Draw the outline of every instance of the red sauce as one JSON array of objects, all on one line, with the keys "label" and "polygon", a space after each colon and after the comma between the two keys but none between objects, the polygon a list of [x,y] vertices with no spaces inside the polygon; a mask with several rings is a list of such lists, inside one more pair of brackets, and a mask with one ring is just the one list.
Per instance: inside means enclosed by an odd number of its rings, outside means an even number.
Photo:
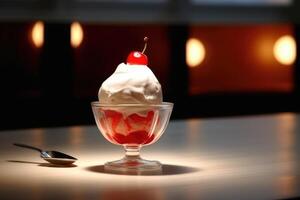
[{"label": "red sauce", "polygon": [[149,132],[153,122],[154,113],[153,111],[149,111],[146,116],[141,116],[135,113],[125,117],[119,112],[111,110],[106,110],[105,113],[106,118],[102,118],[102,120],[100,120],[102,128],[106,130],[107,137],[111,142],[119,144],[147,144],[152,142],[155,138],[155,133],[149,134]]}]

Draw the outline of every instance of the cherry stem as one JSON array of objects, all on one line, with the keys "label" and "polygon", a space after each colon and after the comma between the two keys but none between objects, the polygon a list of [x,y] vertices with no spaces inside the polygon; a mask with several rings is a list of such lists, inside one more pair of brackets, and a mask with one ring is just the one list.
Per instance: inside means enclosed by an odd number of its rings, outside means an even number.
[{"label": "cherry stem", "polygon": [[144,47],[142,51],[142,55],[144,53],[147,47],[148,37],[144,37],[144,41],[145,43]]}]

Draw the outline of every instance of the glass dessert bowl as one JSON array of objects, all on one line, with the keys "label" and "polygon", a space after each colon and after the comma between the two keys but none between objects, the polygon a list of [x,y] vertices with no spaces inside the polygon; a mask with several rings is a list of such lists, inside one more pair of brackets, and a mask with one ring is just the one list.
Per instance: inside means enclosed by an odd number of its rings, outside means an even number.
[{"label": "glass dessert bowl", "polygon": [[161,170],[161,162],[145,160],[140,157],[140,151],[141,147],[152,144],[157,141],[164,132],[168,124],[173,107],[173,103],[164,102],[158,105],[136,104],[115,104],[117,105],[102,104],[98,102],[92,102],[91,104],[96,123],[103,136],[110,142],[117,145],[122,145],[125,150],[125,156],[120,160],[108,162],[103,166],[105,170],[117,172],[129,172],[138,173],[144,171]]}]

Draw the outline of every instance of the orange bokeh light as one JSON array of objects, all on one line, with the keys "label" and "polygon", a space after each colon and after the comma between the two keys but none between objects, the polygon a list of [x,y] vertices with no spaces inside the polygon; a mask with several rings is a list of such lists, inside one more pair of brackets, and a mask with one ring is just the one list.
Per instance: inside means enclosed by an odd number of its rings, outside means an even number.
[{"label": "orange bokeh light", "polygon": [[81,44],[83,40],[84,36],[83,28],[82,27],[79,22],[73,22],[71,25],[71,46],[74,48],[78,48]]},{"label": "orange bokeh light", "polygon": [[187,41],[186,46],[186,62],[189,67],[196,67],[200,65],[203,61],[205,57],[206,52],[203,43],[198,39],[195,38],[191,38]]},{"label": "orange bokeh light", "polygon": [[32,29],[31,34],[31,38],[35,47],[39,48],[43,46],[44,42],[44,23],[41,21],[39,21],[35,23]]}]

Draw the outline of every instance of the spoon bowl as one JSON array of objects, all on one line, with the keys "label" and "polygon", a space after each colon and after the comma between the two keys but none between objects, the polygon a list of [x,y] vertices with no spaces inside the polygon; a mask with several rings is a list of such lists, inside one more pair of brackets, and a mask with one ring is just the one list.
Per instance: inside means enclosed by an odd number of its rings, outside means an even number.
[{"label": "spoon bowl", "polygon": [[36,147],[30,146],[25,144],[15,143],[14,144],[14,145],[20,147],[29,149],[34,150],[40,152],[40,154],[41,158],[42,158],[48,162],[52,164],[59,165],[70,165],[76,161],[78,159],[76,158],[61,152],[55,151],[45,151]]},{"label": "spoon bowl", "polygon": [[46,151],[44,152],[51,157],[44,156],[44,154],[41,154],[41,158],[42,158],[50,163],[58,165],[69,165],[75,162],[77,159],[69,155],[65,154],[61,152],[55,151]]}]

